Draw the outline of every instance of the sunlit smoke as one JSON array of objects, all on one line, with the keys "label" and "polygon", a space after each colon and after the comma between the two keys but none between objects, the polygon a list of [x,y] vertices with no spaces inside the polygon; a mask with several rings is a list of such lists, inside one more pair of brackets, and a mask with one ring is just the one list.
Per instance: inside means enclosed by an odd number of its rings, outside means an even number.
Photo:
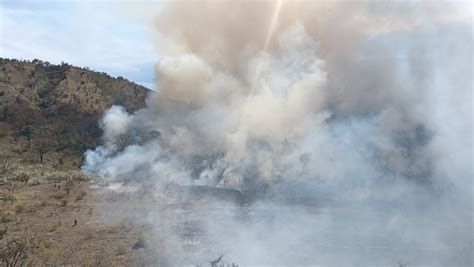
[{"label": "sunlit smoke", "polygon": [[472,34],[471,16],[466,14],[468,4],[444,2],[331,1],[299,2],[267,1],[247,2],[225,1],[175,2],[166,3],[156,20],[156,46],[161,57],[156,65],[157,91],[149,96],[146,108],[131,114],[119,107],[112,107],[100,122],[104,132],[104,145],[87,152],[83,170],[123,187],[143,187],[139,194],[149,198],[137,200],[144,209],[131,211],[124,208],[116,214],[108,214],[151,224],[160,266],[206,264],[224,253],[226,263],[235,262],[245,266],[258,265],[375,266],[393,266],[399,261],[409,261],[414,266],[472,266],[472,178],[474,174],[472,166]]},{"label": "sunlit smoke", "polygon": [[[263,48],[263,53],[265,53],[267,49],[274,32],[277,25],[281,7],[282,7],[283,0],[276,0],[275,3],[274,14],[273,14],[271,22]],[[261,62],[258,62],[256,68],[255,73],[254,84],[258,79],[260,74],[261,68]],[[250,94],[252,93],[251,91]]]}]

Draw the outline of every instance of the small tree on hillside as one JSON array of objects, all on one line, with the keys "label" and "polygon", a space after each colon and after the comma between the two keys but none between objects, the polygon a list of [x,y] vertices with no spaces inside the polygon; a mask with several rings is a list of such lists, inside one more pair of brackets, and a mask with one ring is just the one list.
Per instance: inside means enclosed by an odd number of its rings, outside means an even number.
[{"label": "small tree on hillside", "polygon": [[41,163],[43,163],[44,156],[49,150],[50,152],[50,145],[49,140],[45,139],[36,139],[35,142],[35,151],[37,152],[39,161]]},{"label": "small tree on hillside", "polygon": [[33,135],[33,147],[38,157],[39,162],[43,164],[44,155],[48,152],[53,150],[56,144],[56,136],[53,128],[49,125],[40,124],[34,128]]},{"label": "small tree on hillside", "polygon": [[19,134],[20,136],[24,136],[27,140],[28,141],[28,145],[27,149],[29,150],[31,146],[31,137],[32,131],[30,126],[28,124],[27,126],[20,130]]}]

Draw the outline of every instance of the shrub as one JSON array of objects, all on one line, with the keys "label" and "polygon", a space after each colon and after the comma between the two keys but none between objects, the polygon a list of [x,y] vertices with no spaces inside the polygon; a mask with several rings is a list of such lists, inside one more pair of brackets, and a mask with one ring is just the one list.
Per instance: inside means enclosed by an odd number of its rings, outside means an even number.
[{"label": "shrub", "polygon": [[8,241],[1,247],[0,252],[0,261],[6,266],[25,266],[28,257],[29,243],[27,239],[14,239]]},{"label": "shrub", "polygon": [[24,211],[24,205],[22,204],[16,204],[14,207],[15,213],[19,213],[23,211]]},{"label": "shrub", "polygon": [[132,248],[134,249],[138,249],[145,248],[145,241],[143,237],[140,237],[135,243]]},{"label": "shrub", "polygon": [[55,171],[48,174],[45,178],[47,180],[56,182],[67,181],[87,181],[91,179],[90,177],[86,175],[79,171]]},{"label": "shrub", "polygon": [[117,249],[116,254],[117,256],[121,256],[126,254],[126,250],[125,247],[121,246]]},{"label": "shrub", "polygon": [[16,201],[16,197],[13,194],[9,193],[0,193],[0,200],[4,202],[10,201],[8,202],[14,202]]},{"label": "shrub", "polygon": [[28,182],[32,177],[30,173],[26,172],[21,172],[12,176],[7,180],[9,180],[13,182],[20,182],[25,184],[29,183]]},{"label": "shrub", "polygon": [[49,181],[60,182],[67,179],[67,177],[66,172],[59,171],[55,171],[50,173],[44,178]]},{"label": "shrub", "polygon": [[93,178],[85,174],[80,171],[74,170],[69,172],[70,174],[71,179],[75,181],[88,181],[92,179]]},{"label": "shrub", "polygon": [[0,222],[4,222],[2,223],[13,221],[15,217],[15,215],[11,212],[5,211],[7,212],[1,212],[0,215]]},{"label": "shrub", "polygon": [[61,226],[61,222],[60,222],[53,224],[51,227],[50,232],[54,232],[55,231]]},{"label": "shrub", "polygon": [[0,176],[4,176],[5,177],[13,174],[13,165],[11,159],[4,155],[3,155],[1,156],[0,157]]},{"label": "shrub", "polygon": [[35,235],[25,234],[18,236],[14,236],[4,235],[4,239],[0,239],[0,266],[38,266],[30,262],[37,250],[44,246],[44,239]]},{"label": "shrub", "polygon": [[61,201],[61,206],[65,207],[65,205],[66,207],[68,203],[68,199],[67,198],[63,198]]},{"label": "shrub", "polygon": [[72,190],[73,186],[73,181],[71,180],[67,180],[66,185],[65,183],[64,189],[67,195],[69,195],[71,190]]},{"label": "shrub", "polygon": [[83,199],[87,194],[85,191],[81,191],[76,197],[76,201],[79,201]]},{"label": "shrub", "polygon": [[62,199],[66,197],[67,196],[63,193],[55,193],[57,194],[53,194],[52,197],[56,199]]},{"label": "shrub", "polygon": [[30,186],[36,186],[40,184],[40,183],[39,179],[35,177],[36,178],[33,178],[30,180],[29,181],[27,184]]}]

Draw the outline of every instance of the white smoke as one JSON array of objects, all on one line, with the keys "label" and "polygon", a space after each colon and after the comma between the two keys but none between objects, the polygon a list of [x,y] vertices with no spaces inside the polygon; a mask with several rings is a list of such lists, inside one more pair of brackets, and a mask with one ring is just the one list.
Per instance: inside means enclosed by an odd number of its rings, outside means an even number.
[{"label": "white smoke", "polygon": [[[149,96],[147,107],[130,115],[121,107],[111,107],[102,120],[104,145],[86,153],[85,171],[104,177],[108,181],[131,185],[146,185],[147,191],[159,204],[141,214],[153,225],[162,250],[157,265],[187,265],[206,261],[225,251],[227,260],[247,265],[316,265],[341,266],[395,265],[399,259],[406,259],[414,265],[472,266],[472,181],[473,173],[472,90],[472,27],[468,4],[443,2],[284,2],[280,5],[272,1],[248,2],[221,1],[177,2],[166,3],[157,20],[157,46],[162,58],[157,64],[157,91]],[[198,188],[212,195],[241,193],[240,205],[222,204],[218,196],[212,201],[199,201],[192,197],[186,200],[198,203],[193,208],[171,212],[165,208],[171,199],[168,192],[175,191],[174,202],[183,185],[208,187],[185,187],[192,193]],[[189,247],[175,228],[183,221],[182,214],[187,214],[185,220],[196,224],[198,245]],[[212,192],[212,187],[230,190]]]}]

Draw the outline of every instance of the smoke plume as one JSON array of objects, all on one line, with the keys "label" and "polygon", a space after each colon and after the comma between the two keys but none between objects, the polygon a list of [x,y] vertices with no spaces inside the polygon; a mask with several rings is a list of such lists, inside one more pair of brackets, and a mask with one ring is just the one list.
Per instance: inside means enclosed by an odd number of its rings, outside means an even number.
[{"label": "smoke plume", "polygon": [[[224,253],[223,260],[246,266],[298,266],[393,266],[402,259],[412,266],[471,266],[473,262],[472,185],[473,172],[472,91],[473,81],[471,7],[469,3],[392,1],[173,1],[165,4],[156,20],[156,45],[160,58],[156,65],[156,91],[149,96],[146,108],[129,115],[124,108],[115,106],[107,111],[100,123],[104,131],[102,146],[87,152],[83,169],[123,188],[142,188],[149,197],[142,212],[123,210],[120,215],[151,224],[159,258],[154,264],[161,266],[204,264]],[[170,203],[191,204],[170,209]]]}]

